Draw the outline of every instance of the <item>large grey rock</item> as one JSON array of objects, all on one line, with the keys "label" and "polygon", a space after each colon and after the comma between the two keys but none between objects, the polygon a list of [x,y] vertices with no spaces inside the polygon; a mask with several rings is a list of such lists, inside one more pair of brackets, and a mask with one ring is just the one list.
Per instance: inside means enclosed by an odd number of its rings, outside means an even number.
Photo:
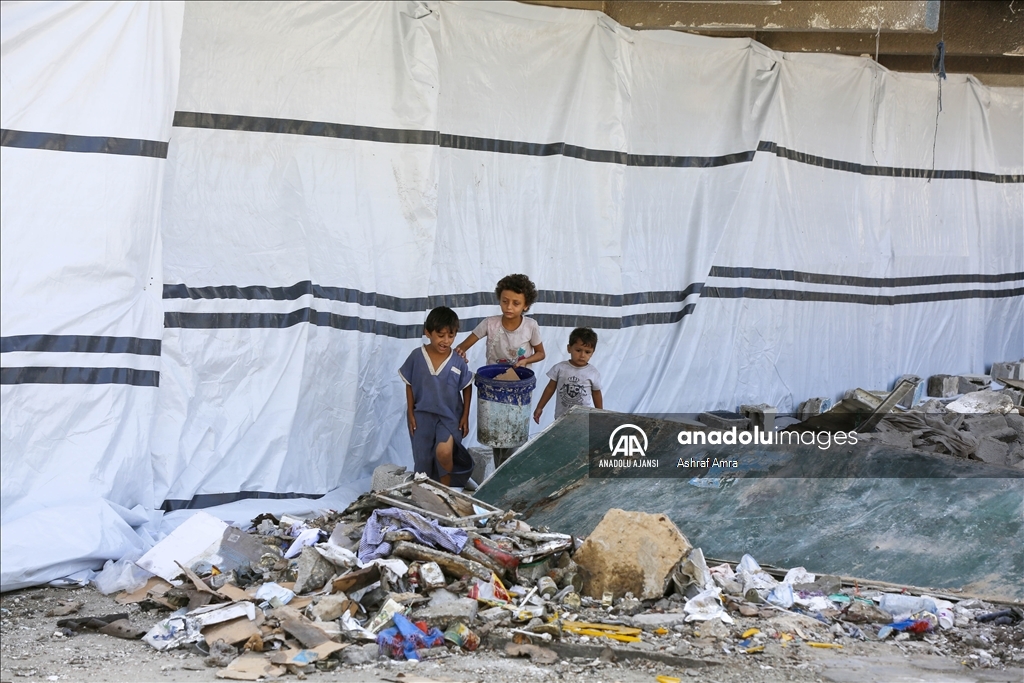
[{"label": "large grey rock", "polygon": [[297,574],[295,584],[293,589],[296,594],[300,594],[320,590],[335,574],[335,566],[327,560],[314,548],[308,546],[303,548],[297,562]]},{"label": "large grey rock", "polygon": [[425,620],[430,626],[435,626],[443,631],[455,623],[462,623],[468,626],[476,617],[478,609],[478,601],[467,598],[460,598],[443,604],[429,605],[414,610],[412,616],[413,621]]},{"label": "large grey rock", "polygon": [[666,515],[624,511],[613,507],[604,517],[574,556],[583,580],[583,594],[600,599],[605,591],[617,598],[630,591],[639,600],[663,598],[672,571],[677,564],[693,547]]}]

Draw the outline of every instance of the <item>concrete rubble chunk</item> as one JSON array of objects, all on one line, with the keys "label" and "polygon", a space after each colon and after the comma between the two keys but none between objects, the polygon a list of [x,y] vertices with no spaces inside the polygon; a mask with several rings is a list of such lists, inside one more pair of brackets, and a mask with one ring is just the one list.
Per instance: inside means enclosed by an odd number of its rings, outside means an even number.
[{"label": "concrete rubble chunk", "polygon": [[739,430],[747,430],[750,426],[750,420],[740,414],[727,411],[711,411],[698,414],[697,420],[712,429],[725,430],[729,430],[735,427]]},{"label": "concrete rubble chunk", "polygon": [[348,608],[352,603],[344,593],[338,593],[330,595],[324,596],[310,608],[314,616],[322,621],[334,621],[340,618],[343,612],[346,612]]},{"label": "concrete rubble chunk", "polygon": [[408,473],[406,467],[393,464],[384,464],[375,468],[372,475],[371,486],[372,491],[381,491],[393,487],[411,480],[413,477],[412,473]]},{"label": "concrete rubble chunk", "polygon": [[979,440],[979,444],[974,454],[977,459],[990,464],[1001,465],[1007,465],[1008,456],[1010,452],[1010,445],[987,436]]},{"label": "concrete rubble chunk", "polygon": [[693,548],[690,543],[666,515],[632,512],[611,508],[587,539],[574,557],[583,579],[583,594],[598,599],[607,591],[617,598],[630,592],[640,600],[662,598],[675,565]]},{"label": "concrete rubble chunk", "polygon": [[428,605],[414,610],[411,617],[413,621],[425,620],[432,626],[436,626],[442,630],[446,630],[450,625],[461,622],[467,624],[476,618],[478,610],[478,604],[476,600],[465,598],[458,599],[438,604]]},{"label": "concrete rubble chunk", "polygon": [[802,421],[827,411],[832,407],[832,400],[825,397],[816,397],[808,399],[800,404],[797,411],[797,417]]},{"label": "concrete rubble chunk", "polygon": [[1024,402],[1024,391],[1007,387],[1002,389],[999,393],[1009,397],[1014,406],[1021,406]]},{"label": "concrete rubble chunk", "polygon": [[975,414],[1005,414],[1011,411],[1013,406],[1009,397],[997,392],[985,390],[968,393],[945,406],[951,413]]},{"label": "concrete rubble chunk", "polygon": [[989,388],[991,381],[991,377],[984,375],[958,375],[958,383],[959,393],[968,393]]},{"label": "concrete rubble chunk", "polygon": [[775,430],[775,419],[777,412],[775,406],[767,404],[756,404],[752,405],[741,405],[738,410],[742,416],[748,419],[751,427],[757,427],[763,432],[770,432]]},{"label": "concrete rubble chunk", "polygon": [[321,555],[314,547],[304,547],[299,555],[297,563],[297,575],[293,591],[298,594],[319,590],[335,575],[335,566]]},{"label": "concrete rubble chunk", "polygon": [[931,376],[928,380],[927,393],[929,397],[944,398],[954,397],[960,393],[959,388],[959,378],[955,376],[939,374]]},{"label": "concrete rubble chunk", "polygon": [[1024,380],[1024,359],[1017,361],[1013,361],[994,363],[991,368],[989,377],[995,381],[1000,381],[1006,379]]},{"label": "concrete rubble chunk", "polygon": [[1024,442],[1024,415],[1010,412],[1003,416],[1007,425],[1015,430],[1018,436],[1018,440]]}]

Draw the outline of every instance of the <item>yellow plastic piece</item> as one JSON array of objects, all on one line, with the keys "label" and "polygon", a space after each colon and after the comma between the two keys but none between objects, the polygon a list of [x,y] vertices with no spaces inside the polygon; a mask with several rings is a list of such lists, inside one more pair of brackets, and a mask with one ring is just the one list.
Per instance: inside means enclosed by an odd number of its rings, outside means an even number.
[{"label": "yellow plastic piece", "polygon": [[656,677],[656,683],[681,683],[681,679],[677,677],[673,677],[664,675],[660,675]]},{"label": "yellow plastic piece", "polygon": [[744,651],[748,654],[760,653],[764,651],[765,647],[764,645],[759,645],[747,649]]},{"label": "yellow plastic piece", "polygon": [[837,644],[833,643],[807,642],[806,644],[812,647],[826,649],[842,649],[844,646]]},{"label": "yellow plastic piece", "polygon": [[750,628],[742,634],[741,639],[745,639],[754,635],[760,633],[760,630],[756,628]]},{"label": "yellow plastic piece", "polygon": [[583,622],[567,621],[562,624],[563,631],[594,637],[605,637],[622,642],[641,642],[640,636],[642,629],[614,625]]},{"label": "yellow plastic piece", "polygon": [[668,630],[664,627],[660,627],[654,630],[655,634],[660,636],[668,634]]}]

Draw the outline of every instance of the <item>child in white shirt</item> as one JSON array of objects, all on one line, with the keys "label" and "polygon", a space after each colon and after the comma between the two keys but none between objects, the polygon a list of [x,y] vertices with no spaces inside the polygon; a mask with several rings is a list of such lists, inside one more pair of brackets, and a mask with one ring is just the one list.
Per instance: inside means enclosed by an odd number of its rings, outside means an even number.
[{"label": "child in white shirt", "polygon": [[571,331],[567,348],[571,359],[555,364],[547,373],[550,380],[543,393],[534,414],[534,420],[538,423],[548,401],[557,393],[557,398],[554,417],[558,420],[572,405],[584,405],[603,409],[603,402],[600,374],[596,368],[588,363],[596,348],[597,336],[591,328],[578,328]]}]

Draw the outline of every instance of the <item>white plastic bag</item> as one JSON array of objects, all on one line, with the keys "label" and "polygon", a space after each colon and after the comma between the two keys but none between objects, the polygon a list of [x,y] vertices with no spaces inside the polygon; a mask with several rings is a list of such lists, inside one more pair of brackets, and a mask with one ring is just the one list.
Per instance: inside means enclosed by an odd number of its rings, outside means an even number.
[{"label": "white plastic bag", "polygon": [[116,562],[110,560],[106,561],[103,568],[91,581],[98,591],[105,595],[123,591],[131,593],[143,587],[153,574],[134,563],[142,555],[136,552],[133,557],[131,553]]}]

